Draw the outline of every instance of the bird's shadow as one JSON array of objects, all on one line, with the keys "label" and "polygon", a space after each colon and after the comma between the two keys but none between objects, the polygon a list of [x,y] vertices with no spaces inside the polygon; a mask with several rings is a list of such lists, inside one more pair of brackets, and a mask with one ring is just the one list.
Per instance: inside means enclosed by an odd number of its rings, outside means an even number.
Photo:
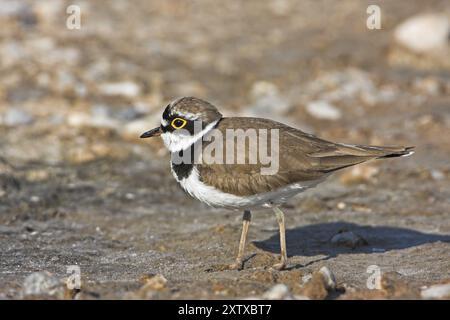
[{"label": "bird's shadow", "polygon": [[[344,222],[330,222],[303,226],[288,230],[286,230],[286,235],[287,251],[289,256],[310,256],[325,255],[326,257],[319,260],[325,260],[336,256],[340,254],[359,253],[375,253],[408,248],[428,243],[439,242],[450,242],[450,235],[444,235],[425,233],[405,228],[384,226],[367,226]],[[360,236],[367,241],[367,244],[353,248],[334,244],[331,240],[333,236],[342,231],[350,231]],[[253,242],[256,247],[262,250],[276,253],[280,253],[279,240],[279,235],[276,233],[269,238],[265,240]]]}]

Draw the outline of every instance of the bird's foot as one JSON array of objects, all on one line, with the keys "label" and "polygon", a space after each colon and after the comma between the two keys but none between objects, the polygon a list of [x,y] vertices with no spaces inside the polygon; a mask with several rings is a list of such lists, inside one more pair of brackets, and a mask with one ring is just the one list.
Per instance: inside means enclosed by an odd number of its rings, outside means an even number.
[{"label": "bird's foot", "polygon": [[272,269],[279,271],[284,270],[286,267],[286,262],[279,262],[281,263],[277,263],[272,266]]}]

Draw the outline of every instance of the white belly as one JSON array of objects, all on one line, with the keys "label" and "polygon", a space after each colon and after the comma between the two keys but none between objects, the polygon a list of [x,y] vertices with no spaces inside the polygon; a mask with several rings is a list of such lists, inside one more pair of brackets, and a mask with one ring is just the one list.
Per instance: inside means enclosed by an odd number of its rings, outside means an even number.
[{"label": "white belly", "polygon": [[291,197],[303,191],[320,183],[322,180],[305,183],[295,183],[282,188],[280,188],[270,192],[262,193],[250,196],[239,196],[223,192],[211,186],[209,186],[200,181],[197,169],[194,167],[189,176],[179,181],[175,173],[174,174],[175,177],[185,191],[195,198],[213,207],[222,207],[232,209],[248,209],[258,207],[271,207],[282,203]]}]

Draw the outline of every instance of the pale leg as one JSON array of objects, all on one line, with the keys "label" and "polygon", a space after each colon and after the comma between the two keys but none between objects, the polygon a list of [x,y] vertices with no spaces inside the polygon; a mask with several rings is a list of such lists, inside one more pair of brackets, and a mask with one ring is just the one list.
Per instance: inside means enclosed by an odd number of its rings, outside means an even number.
[{"label": "pale leg", "polygon": [[241,270],[243,267],[243,259],[245,246],[251,217],[251,213],[249,210],[245,210],[243,214],[243,223],[241,236],[239,244],[238,254],[236,260],[236,262],[230,265],[230,269],[234,269]]},{"label": "pale leg", "polygon": [[274,269],[281,270],[285,268],[287,263],[287,253],[286,249],[285,230],[285,220],[283,212],[277,207],[274,207],[273,209],[276,215],[277,220],[279,227],[280,239],[281,257],[281,261],[273,266]]}]

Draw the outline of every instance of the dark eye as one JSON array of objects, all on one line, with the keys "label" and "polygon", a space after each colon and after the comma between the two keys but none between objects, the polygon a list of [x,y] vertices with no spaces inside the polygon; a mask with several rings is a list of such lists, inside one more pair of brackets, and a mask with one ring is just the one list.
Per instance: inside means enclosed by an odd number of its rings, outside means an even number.
[{"label": "dark eye", "polygon": [[171,125],[172,127],[176,129],[180,129],[184,127],[187,123],[187,121],[181,118],[176,118],[172,120]]}]

